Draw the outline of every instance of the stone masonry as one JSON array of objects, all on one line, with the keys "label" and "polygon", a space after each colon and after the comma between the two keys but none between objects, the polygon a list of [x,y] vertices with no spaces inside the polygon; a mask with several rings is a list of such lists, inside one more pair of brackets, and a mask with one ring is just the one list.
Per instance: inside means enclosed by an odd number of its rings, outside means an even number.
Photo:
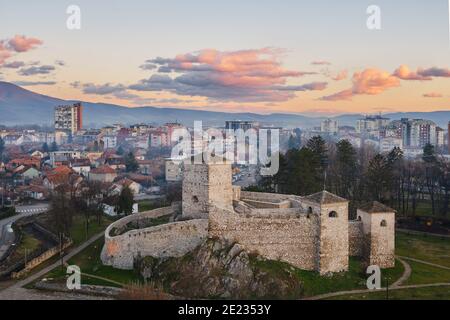
[{"label": "stone masonry", "polygon": [[105,264],[124,269],[131,269],[136,258],[145,256],[166,257],[183,255],[196,247],[207,238],[224,238],[238,243],[250,252],[255,252],[269,259],[285,261],[301,269],[316,271],[322,274],[348,271],[350,256],[360,257],[369,265],[378,265],[383,268],[390,268],[395,266],[395,211],[377,202],[368,204],[358,210],[358,220],[348,221],[348,201],[326,191],[304,197],[289,195],[258,193],[241,191],[239,187],[233,187],[231,181],[231,164],[214,164],[189,164],[185,166],[183,186],[182,221],[170,223],[160,226],[129,231],[123,235],[115,236],[110,235],[112,229],[136,220],[160,216],[168,213],[174,208],[165,208],[130,216],[116,222],[106,230],[102,260]]}]

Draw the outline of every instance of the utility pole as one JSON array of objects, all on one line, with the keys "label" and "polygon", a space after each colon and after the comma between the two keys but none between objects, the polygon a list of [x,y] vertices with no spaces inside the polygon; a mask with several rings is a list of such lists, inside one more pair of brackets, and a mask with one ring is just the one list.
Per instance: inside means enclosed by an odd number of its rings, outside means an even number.
[{"label": "utility pole", "polygon": [[59,235],[60,245],[60,254],[61,268],[64,273],[63,253],[63,235],[60,231]]},{"label": "utility pole", "polygon": [[389,300],[389,279],[390,278],[386,277],[386,300]]}]

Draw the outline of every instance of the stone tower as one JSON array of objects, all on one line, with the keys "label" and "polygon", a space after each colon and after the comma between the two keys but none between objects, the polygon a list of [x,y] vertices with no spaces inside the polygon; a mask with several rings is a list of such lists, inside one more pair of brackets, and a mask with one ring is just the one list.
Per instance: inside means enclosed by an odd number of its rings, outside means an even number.
[{"label": "stone tower", "polygon": [[395,267],[395,210],[392,209],[378,202],[373,202],[363,206],[357,212],[358,220],[361,220],[363,224],[364,244],[363,253],[365,261],[369,265],[376,265],[382,268],[390,268]]},{"label": "stone tower", "polygon": [[303,198],[304,205],[308,206],[307,212],[320,214],[319,225],[319,242],[317,245],[317,270],[322,274],[333,272],[340,272],[348,270],[349,262],[348,211],[348,200],[341,198],[326,191],[324,191]]},{"label": "stone tower", "polygon": [[233,195],[232,182],[232,171],[230,163],[212,163],[208,164],[205,163],[201,164],[186,164],[184,173],[182,197],[183,197],[182,206],[183,217],[191,219],[208,219],[209,204],[213,204],[224,209],[232,210]]}]

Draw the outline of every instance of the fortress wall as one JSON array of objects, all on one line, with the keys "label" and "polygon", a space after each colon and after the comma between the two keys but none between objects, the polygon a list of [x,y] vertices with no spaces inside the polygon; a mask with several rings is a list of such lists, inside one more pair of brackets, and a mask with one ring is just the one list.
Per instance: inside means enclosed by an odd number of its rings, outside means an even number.
[{"label": "fortress wall", "polygon": [[251,192],[245,191],[241,191],[240,194],[241,199],[245,199],[252,200],[267,202],[271,201],[274,202],[279,202],[287,200],[291,200],[292,196],[280,194],[267,193]]},{"label": "fortress wall", "polygon": [[243,199],[243,201],[256,208],[275,208],[280,209],[291,208],[291,202],[288,200],[283,201],[274,203],[274,202],[261,201],[255,200]]},{"label": "fortress wall", "polygon": [[272,215],[271,218],[260,214],[246,215],[240,215],[233,212],[217,208],[211,208],[210,214],[209,235],[210,238],[225,238],[229,240],[238,242],[249,251],[255,251],[268,259],[285,261],[299,268],[307,270],[317,270],[318,266],[319,217],[314,214],[309,219],[306,214],[299,215],[295,214],[282,214],[278,216]]},{"label": "fortress wall", "polygon": [[120,228],[125,226],[129,223],[133,221],[151,218],[156,218],[174,213],[176,209],[175,208],[175,207],[170,206],[172,207],[167,207],[156,209],[135,214],[127,216],[113,223],[106,229],[105,234],[105,238],[108,239],[111,231],[114,228],[120,229]]},{"label": "fortress wall", "polygon": [[179,257],[193,250],[207,238],[208,220],[201,219],[170,223],[158,226],[141,229],[132,230],[119,236],[111,237],[109,232],[114,228],[119,228],[130,222],[151,217],[159,217],[173,212],[171,207],[150,211],[144,214],[139,214],[126,217],[112,224],[105,232],[105,243],[101,255],[102,263],[120,269],[133,269],[134,260],[138,257],[152,256],[160,258],[165,257]]},{"label": "fortress wall", "polygon": [[364,242],[365,241],[363,231],[363,225],[361,221],[355,221],[349,221],[349,255],[352,256],[357,257],[361,257],[363,256],[363,252]]},{"label": "fortress wall", "polygon": [[[371,223],[370,246],[369,261],[370,265],[377,265],[383,268],[393,268],[395,265],[395,214],[373,214]],[[380,225],[383,220],[387,222],[386,227],[381,227]]]},{"label": "fortress wall", "polygon": [[[348,203],[343,204],[337,204],[321,205],[320,228],[320,268],[319,270],[321,274],[348,271],[349,261],[349,248],[348,225]],[[330,216],[333,211],[338,215],[335,217]]]}]

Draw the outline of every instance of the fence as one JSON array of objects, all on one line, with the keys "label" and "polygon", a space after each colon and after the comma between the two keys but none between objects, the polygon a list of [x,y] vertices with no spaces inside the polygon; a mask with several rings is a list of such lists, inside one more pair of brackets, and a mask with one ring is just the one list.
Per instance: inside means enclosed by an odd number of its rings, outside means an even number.
[{"label": "fence", "polygon": [[[26,263],[25,267],[21,270],[17,272],[13,272],[10,278],[17,279],[21,277],[39,265],[60,253],[60,248],[61,247],[57,246],[48,250],[42,254]],[[72,240],[70,240],[64,244],[62,250],[64,250],[71,246],[73,244]]]}]

